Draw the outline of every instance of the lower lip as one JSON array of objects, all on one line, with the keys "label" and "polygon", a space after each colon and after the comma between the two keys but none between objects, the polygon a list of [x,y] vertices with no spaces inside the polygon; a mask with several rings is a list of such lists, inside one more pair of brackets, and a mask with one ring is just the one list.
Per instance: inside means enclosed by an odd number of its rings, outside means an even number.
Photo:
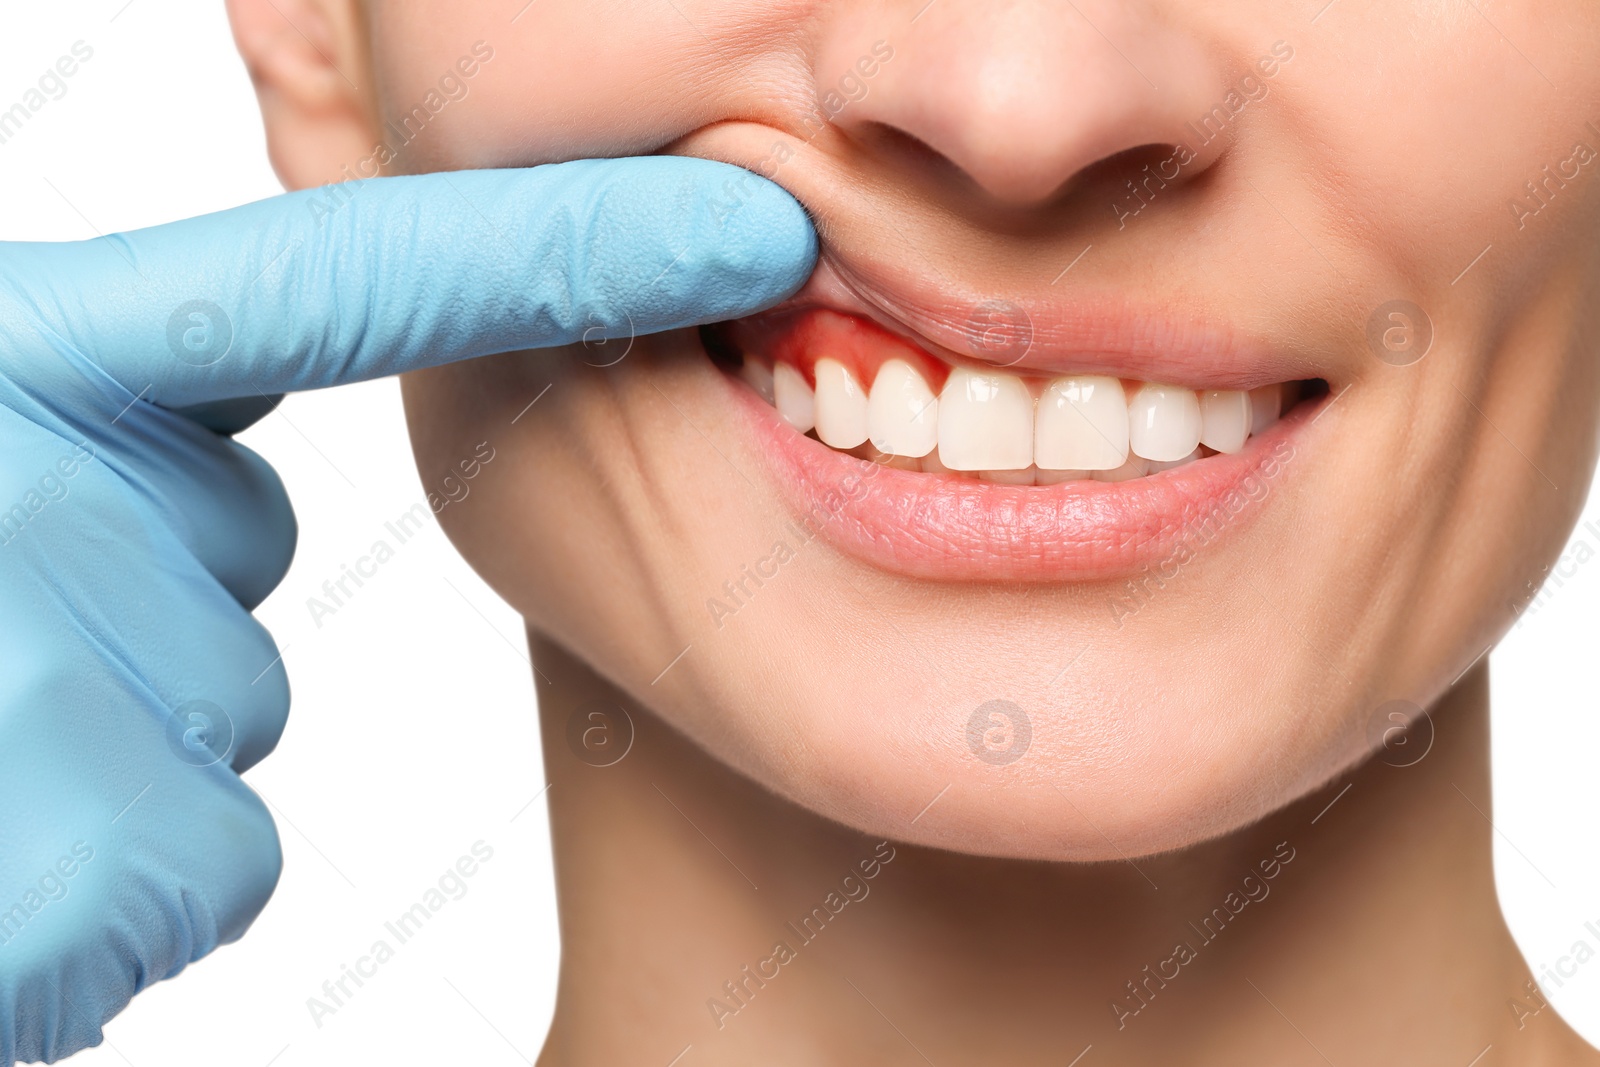
[{"label": "lower lip", "polygon": [[1091,582],[1125,578],[1167,563],[1216,544],[1219,538],[1236,534],[1260,516],[1296,455],[1294,436],[1328,400],[1299,403],[1237,454],[1210,456],[1178,468],[1115,484],[1084,480],[1049,486],[1016,486],[896,469],[841,453],[793,430],[770,405],[736,378],[723,376],[735,400],[800,524],[857,559],[885,571],[917,579],[943,581]]}]

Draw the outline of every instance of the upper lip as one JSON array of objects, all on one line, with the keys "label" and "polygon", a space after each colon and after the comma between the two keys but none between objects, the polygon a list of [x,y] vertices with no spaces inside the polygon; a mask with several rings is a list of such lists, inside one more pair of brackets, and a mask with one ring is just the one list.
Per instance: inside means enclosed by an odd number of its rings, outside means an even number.
[{"label": "upper lip", "polygon": [[768,313],[820,307],[863,316],[948,362],[1006,367],[1016,373],[1037,375],[1096,374],[1185,385],[1193,388],[1248,389],[1273,383],[1326,376],[1326,371],[1303,358],[1200,316],[1140,304],[1131,294],[1077,290],[1043,297],[989,296],[951,290],[945,278],[932,285],[925,274],[880,263],[850,261],[825,245],[817,268],[802,290]]},{"label": "upper lip", "polygon": [[[866,317],[949,363],[1000,365],[1039,376],[1093,373],[1200,388],[1247,389],[1274,383],[1319,378],[1337,388],[1355,372],[1345,330],[1307,313],[1305,284],[1290,286],[1274,301],[1275,338],[1241,326],[1239,292],[1257,278],[1218,249],[1214,262],[1205,255],[1205,235],[1179,228],[1175,234],[1201,253],[1188,258],[1192,271],[1173,261],[1173,230],[1119,234],[1094,225],[1087,216],[1048,227],[1061,238],[1059,263],[1039,270],[1042,242],[965,226],[936,211],[909,210],[876,195],[839,164],[771,123],[729,119],[711,124],[673,142],[668,151],[714,158],[764,172],[774,133],[795,153],[775,178],[817,218],[823,252],[811,280],[779,309],[822,307]],[[1015,316],[1028,332],[1026,345],[985,346],[996,313]],[[951,237],[951,244],[968,243],[968,253],[941,253],[935,241],[919,242],[918,233],[941,227],[966,233]],[[989,292],[972,279],[998,277],[1001,269],[1029,271],[1031,280],[999,283]],[[1241,277],[1231,292],[1218,288],[1217,276]],[[912,227],[910,235],[884,217],[894,212]],[[1251,300],[1246,313],[1259,318],[1261,303]]]}]

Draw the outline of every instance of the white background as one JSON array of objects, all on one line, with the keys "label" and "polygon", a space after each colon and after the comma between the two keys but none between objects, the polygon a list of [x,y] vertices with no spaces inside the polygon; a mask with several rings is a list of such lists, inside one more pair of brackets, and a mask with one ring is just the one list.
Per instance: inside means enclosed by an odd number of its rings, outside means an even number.
[{"label": "white background", "polygon": [[[536,1056],[551,1014],[558,946],[533,692],[519,619],[469,571],[434,525],[410,543],[337,615],[314,626],[305,601],[423,496],[409,454],[394,381],[296,397],[243,438],[284,474],[302,521],[300,551],[285,583],[259,613],[280,641],[297,698],[280,750],[247,777],[275,810],[287,858],[277,894],[247,938],[147,992],[107,1029],[107,1044],[72,1061],[86,1065],[307,1065],[396,1062],[508,1064]],[[110,0],[72,4],[8,4],[0,15],[0,111],[10,106],[78,39],[94,47],[94,56],[0,153],[0,239],[74,240],[221,209],[280,191],[267,164],[258,112],[218,0]],[[1595,839],[1600,723],[1596,721],[1595,660],[1600,629],[1600,559],[1578,566],[1493,655],[1496,873],[1509,921],[1535,971],[1566,953],[1600,915],[1600,850]],[[314,1026],[305,1001],[383,935],[382,924],[406,909],[479,839],[495,849],[462,900],[450,904],[337,1014]],[[1600,1044],[1600,959],[1551,993],[1553,1002],[1590,1040]],[[1600,554],[1600,508],[1591,503],[1575,537]]]}]

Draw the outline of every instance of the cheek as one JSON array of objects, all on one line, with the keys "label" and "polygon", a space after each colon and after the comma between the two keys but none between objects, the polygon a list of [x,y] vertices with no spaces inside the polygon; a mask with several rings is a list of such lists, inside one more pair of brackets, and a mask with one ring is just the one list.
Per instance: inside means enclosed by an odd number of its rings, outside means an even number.
[{"label": "cheek", "polygon": [[[739,467],[721,458],[697,427],[714,428],[727,414],[705,398],[721,389],[721,373],[712,368],[691,335],[639,338],[625,359],[610,369],[586,365],[583,347],[532,354],[515,353],[414,374],[405,379],[407,415],[420,471],[430,485],[454,476],[456,461],[489,435],[497,456],[472,483],[471,497],[439,515],[446,532],[471,565],[523,616],[596,664],[625,690],[646,684],[688,643],[715,626],[706,602],[740,572],[730,561],[754,565],[770,556],[782,508],[768,490],[754,490]],[[794,564],[770,563],[786,573]]]},{"label": "cheek", "polygon": [[[1593,13],[1538,11],[1527,3],[1501,6],[1492,25],[1470,4],[1443,19],[1427,5],[1372,5],[1350,11],[1352,22],[1326,26],[1298,41],[1296,54],[1275,79],[1294,99],[1263,106],[1282,109],[1296,139],[1317,138],[1307,155],[1323,166],[1311,178],[1333,190],[1326,202],[1354,206],[1358,218],[1329,220],[1329,233],[1355,230],[1351,239],[1381,247],[1403,271],[1392,285],[1428,284],[1443,271],[1442,288],[1491,243],[1514,258],[1534,256],[1535,240],[1508,244],[1522,235],[1510,203],[1541,177],[1541,168],[1568,159],[1577,141],[1596,146],[1600,133],[1588,124],[1600,116],[1587,107],[1600,91],[1600,74],[1593,62],[1594,35],[1555,30],[1554,26],[1592,24]],[[1587,182],[1570,196],[1568,220],[1593,216],[1600,182]]]},{"label": "cheek", "polygon": [[629,0],[536,0],[510,23],[502,0],[425,0],[389,17],[377,10],[371,28],[376,79],[386,120],[407,114],[463,56],[493,52],[468,83],[471,97],[451,104],[424,136],[406,144],[398,170],[414,172],[443,167],[525,166],[581,158],[647,154],[702,126],[726,117],[757,84],[749,65],[768,54],[765,40],[806,4],[782,0],[757,6]]}]

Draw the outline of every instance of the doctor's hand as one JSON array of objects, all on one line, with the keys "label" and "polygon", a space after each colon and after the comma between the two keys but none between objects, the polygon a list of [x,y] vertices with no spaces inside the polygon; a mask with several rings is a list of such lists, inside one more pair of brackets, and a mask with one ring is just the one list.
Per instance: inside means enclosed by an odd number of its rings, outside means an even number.
[{"label": "doctor's hand", "polygon": [[816,237],[801,207],[782,190],[741,170],[702,160],[659,157],[383,179],[280,197],[197,219],[75,244],[0,244],[0,1063],[51,1061],[101,1042],[103,1025],[138,992],[244,933],[276,886],[282,855],[269,812],[238,775],[271,752],[285,725],[290,691],[272,638],[250,613],[282,579],[293,552],[296,525],[283,487],[266,462],[227,436],[267,412],[275,396],[485,355],[657,331],[743,315],[779,301],[801,286],[815,264]]}]

